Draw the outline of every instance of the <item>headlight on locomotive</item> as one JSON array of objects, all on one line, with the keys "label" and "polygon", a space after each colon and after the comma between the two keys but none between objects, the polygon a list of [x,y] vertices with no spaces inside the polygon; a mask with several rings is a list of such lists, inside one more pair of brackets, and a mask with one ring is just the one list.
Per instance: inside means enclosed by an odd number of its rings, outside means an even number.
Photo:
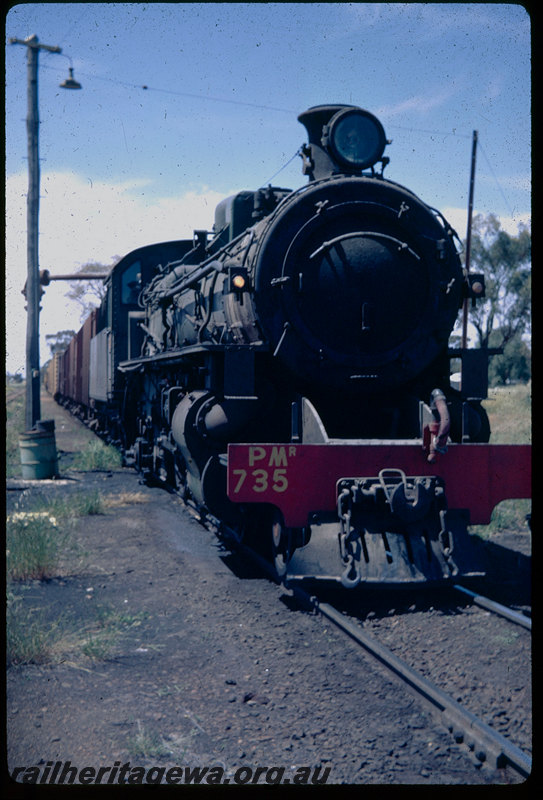
[{"label": "headlight on locomotive", "polygon": [[351,168],[362,170],[373,166],[381,159],[387,142],[383,127],[378,119],[372,114],[362,109],[354,108],[346,108],[334,115],[328,126],[325,126],[322,144],[329,147],[337,162]]}]

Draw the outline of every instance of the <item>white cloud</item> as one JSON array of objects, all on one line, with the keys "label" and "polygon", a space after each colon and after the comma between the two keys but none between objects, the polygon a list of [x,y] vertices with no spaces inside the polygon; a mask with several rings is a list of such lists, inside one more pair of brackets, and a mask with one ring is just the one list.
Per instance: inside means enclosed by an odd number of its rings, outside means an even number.
[{"label": "white cloud", "polygon": [[437,91],[410,97],[393,105],[382,106],[375,111],[377,116],[389,120],[397,116],[413,112],[423,114],[427,113],[446,104],[455,93],[455,87],[451,84],[448,88]]},{"label": "white cloud", "polygon": [[[83,264],[93,261],[109,265],[115,256],[121,256],[142,245],[172,239],[192,238],[193,229],[212,229],[215,205],[225,196],[206,188],[181,194],[175,198],[157,198],[149,196],[149,184],[145,181],[120,183],[94,182],[69,172],[42,174],[39,226],[40,269],[48,269],[53,274],[69,274]],[[6,192],[6,369],[11,372],[24,371],[26,326],[25,302],[21,292],[26,279],[26,209],[27,177],[24,172],[7,178]],[[63,329],[80,327],[79,307],[64,297],[67,285],[60,281],[50,284],[43,298],[40,319],[40,354],[42,362],[50,356],[43,337]]]},{"label": "white cloud", "polygon": [[[458,234],[463,241],[467,234],[467,208],[449,207],[441,209],[441,213]],[[507,233],[512,236],[518,235],[519,231],[519,226],[522,224],[529,227],[531,224],[531,216],[529,212],[517,215],[518,216],[499,217],[500,227]],[[474,216],[478,213],[477,208],[474,208]]]}]

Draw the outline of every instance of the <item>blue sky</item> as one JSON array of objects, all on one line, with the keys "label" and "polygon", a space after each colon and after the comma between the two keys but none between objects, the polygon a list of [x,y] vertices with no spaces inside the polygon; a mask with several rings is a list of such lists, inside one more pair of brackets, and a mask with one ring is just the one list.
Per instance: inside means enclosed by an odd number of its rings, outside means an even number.
[{"label": "blue sky", "polygon": [[[150,241],[191,236],[193,228],[212,227],[214,204],[234,191],[272,183],[293,188],[305,183],[297,157],[287,165],[307,136],[296,115],[314,104],[347,102],[367,108],[380,118],[392,143],[385,151],[391,160],[385,175],[413,189],[426,202],[443,211],[464,238],[472,131],[480,134],[474,199],[476,212],[497,214],[510,231],[531,218],[530,18],[523,6],[514,4],[228,3],[32,3],[13,6],[6,16],[6,105],[8,370],[24,368],[24,306],[20,292],[26,276],[25,196],[27,185],[26,136],[26,48],[8,43],[9,37],[25,38],[36,33],[41,43],[61,46],[62,55],[41,53],[39,75],[41,180],[40,266],[61,274],[92,260],[110,265],[113,258]],[[41,334],[79,325],[79,311],[66,302],[62,283],[47,288],[41,316]],[[83,89],[76,92],[59,89],[71,66]],[[41,345],[42,361],[48,357],[47,347]]]}]

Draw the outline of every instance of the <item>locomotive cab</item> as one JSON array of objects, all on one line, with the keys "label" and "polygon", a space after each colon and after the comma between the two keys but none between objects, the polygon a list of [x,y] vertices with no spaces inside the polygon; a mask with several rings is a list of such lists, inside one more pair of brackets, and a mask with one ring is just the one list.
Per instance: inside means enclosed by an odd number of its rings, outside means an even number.
[{"label": "locomotive cab", "polygon": [[152,280],[163,266],[184,256],[192,247],[192,241],[179,240],[149,245],[136,249],[125,256],[114,266],[106,281],[106,295],[97,313],[96,331],[90,341],[89,392],[89,402],[93,409],[95,427],[108,433],[115,441],[123,441],[126,435],[127,421],[123,420],[123,377],[117,368],[122,361],[139,356],[144,338],[143,327],[145,314],[139,300],[142,288]]}]

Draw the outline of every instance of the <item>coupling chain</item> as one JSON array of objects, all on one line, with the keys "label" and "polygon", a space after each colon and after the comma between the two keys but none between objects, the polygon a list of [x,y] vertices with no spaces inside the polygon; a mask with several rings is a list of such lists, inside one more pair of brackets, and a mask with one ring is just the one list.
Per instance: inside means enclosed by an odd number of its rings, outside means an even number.
[{"label": "coupling chain", "polygon": [[350,524],[352,513],[352,497],[349,488],[344,488],[338,495],[337,504],[337,511],[340,524],[340,530],[338,535],[340,554],[343,562],[347,563],[354,558],[348,551],[347,540],[350,533]]},{"label": "coupling chain", "polygon": [[355,553],[352,546],[351,531],[352,501],[352,496],[350,488],[344,487],[338,495],[337,506],[337,511],[340,524],[340,530],[338,536],[340,555],[343,562],[346,566],[341,576],[341,584],[347,588],[354,588],[360,581],[360,574],[356,565]]},{"label": "coupling chain", "polygon": [[452,532],[448,530],[446,519],[447,510],[442,508],[439,513],[441,528],[439,532],[438,537],[440,543],[445,557],[448,560],[452,555],[454,548],[454,540]]}]

